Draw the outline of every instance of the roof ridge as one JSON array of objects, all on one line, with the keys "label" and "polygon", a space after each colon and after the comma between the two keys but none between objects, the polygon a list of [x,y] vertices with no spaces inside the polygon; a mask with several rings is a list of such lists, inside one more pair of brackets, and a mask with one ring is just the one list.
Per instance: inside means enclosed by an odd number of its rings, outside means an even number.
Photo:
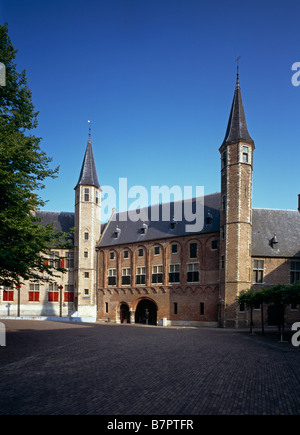
[{"label": "roof ridge", "polygon": [[257,210],[263,210],[278,211],[290,211],[299,213],[299,211],[294,209],[284,209],[270,208],[254,207],[252,207],[253,211],[254,209]]}]

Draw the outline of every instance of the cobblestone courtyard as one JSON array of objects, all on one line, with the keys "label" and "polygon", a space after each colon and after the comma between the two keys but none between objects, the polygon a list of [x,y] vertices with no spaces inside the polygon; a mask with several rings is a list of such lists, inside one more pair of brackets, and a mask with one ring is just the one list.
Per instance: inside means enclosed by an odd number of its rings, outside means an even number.
[{"label": "cobblestone courtyard", "polygon": [[290,342],[280,343],[275,340],[250,335],[247,331],[241,331],[205,328],[166,328],[131,325],[97,324],[73,324],[56,322],[0,319],[6,325],[6,346],[0,347],[0,415],[14,414],[45,415],[61,414],[138,415],[179,415],[230,414],[300,414],[300,347],[293,347]]}]

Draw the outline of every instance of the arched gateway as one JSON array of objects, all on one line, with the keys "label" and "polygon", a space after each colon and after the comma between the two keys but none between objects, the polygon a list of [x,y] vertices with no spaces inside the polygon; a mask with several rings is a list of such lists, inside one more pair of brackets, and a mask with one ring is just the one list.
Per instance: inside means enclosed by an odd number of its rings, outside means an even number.
[{"label": "arched gateway", "polygon": [[130,314],[128,305],[126,303],[122,303],[120,307],[120,322],[123,323],[130,323]]},{"label": "arched gateway", "polygon": [[140,323],[152,325],[157,325],[157,306],[154,301],[150,300],[152,299],[142,298],[138,303],[135,312],[135,323]]}]

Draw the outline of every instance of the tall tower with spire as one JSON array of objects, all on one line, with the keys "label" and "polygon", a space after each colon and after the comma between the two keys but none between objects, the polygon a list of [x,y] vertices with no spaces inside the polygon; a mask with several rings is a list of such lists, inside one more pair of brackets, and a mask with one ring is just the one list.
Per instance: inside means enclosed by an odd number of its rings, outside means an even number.
[{"label": "tall tower with spire", "polygon": [[93,153],[91,141],[91,130],[89,127],[89,136],[85,154],[79,178],[75,188],[75,253],[74,276],[75,304],[79,317],[89,317],[96,318],[97,313],[96,300],[96,246],[101,234],[101,190],[97,174]]},{"label": "tall tower with spire", "polygon": [[222,200],[221,207],[220,268],[221,326],[231,327],[245,326],[245,320],[239,311],[239,307],[236,302],[236,296],[242,291],[251,288],[251,253],[252,231],[252,180],[254,143],[248,131],[243,105],[239,80],[239,74],[237,69],[236,86],[227,128],[224,140],[219,150],[221,155],[221,196]]}]

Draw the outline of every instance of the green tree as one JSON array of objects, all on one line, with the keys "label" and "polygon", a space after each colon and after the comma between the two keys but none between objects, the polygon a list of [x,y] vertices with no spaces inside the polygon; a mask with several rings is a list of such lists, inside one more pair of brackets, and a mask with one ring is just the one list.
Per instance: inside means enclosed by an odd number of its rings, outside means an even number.
[{"label": "green tree", "polygon": [[53,178],[57,177],[59,167],[52,169],[50,165],[52,161],[40,147],[41,139],[30,133],[38,124],[37,118],[38,114],[33,105],[31,92],[27,84],[25,71],[19,73],[16,69],[15,58],[17,52],[14,48],[8,34],[8,24],[0,26],[0,60],[6,67],[6,85],[0,87],[0,285],[10,286],[23,280],[32,279],[40,280],[44,271],[50,276],[55,276],[55,267],[46,265],[45,260],[51,248],[56,247],[71,247],[64,233],[57,233],[52,225],[42,226],[35,211],[46,204],[38,195],[38,191],[45,188],[44,181],[48,177]]}]

